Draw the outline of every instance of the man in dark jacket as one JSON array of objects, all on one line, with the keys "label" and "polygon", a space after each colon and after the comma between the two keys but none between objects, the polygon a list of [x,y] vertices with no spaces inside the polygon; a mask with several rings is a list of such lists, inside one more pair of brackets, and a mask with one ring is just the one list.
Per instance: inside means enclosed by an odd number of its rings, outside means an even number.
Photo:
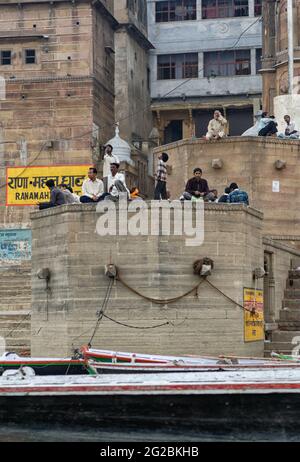
[{"label": "man in dark jacket", "polygon": [[63,193],[59,188],[55,186],[54,180],[49,179],[46,183],[46,186],[49,188],[51,193],[50,198],[50,202],[43,203],[39,204],[39,209],[42,210],[62,205],[66,203],[65,197]]},{"label": "man in dark jacket", "polygon": [[226,187],[223,195],[219,198],[217,202],[220,203],[227,203],[227,198],[230,193],[231,193],[231,189],[228,187]]},{"label": "man in dark jacket", "polygon": [[203,179],[202,176],[203,172],[200,168],[196,168],[194,171],[194,177],[189,180],[186,185],[185,191],[183,194],[182,199],[188,200],[192,200],[192,198],[197,198],[197,199],[201,198],[206,199],[210,192],[209,189],[207,180]]},{"label": "man in dark jacket", "polygon": [[227,203],[231,203],[229,204],[235,203],[239,204],[243,203],[249,206],[249,198],[247,192],[244,191],[240,189],[236,183],[232,183],[230,186],[231,193],[227,196]]}]

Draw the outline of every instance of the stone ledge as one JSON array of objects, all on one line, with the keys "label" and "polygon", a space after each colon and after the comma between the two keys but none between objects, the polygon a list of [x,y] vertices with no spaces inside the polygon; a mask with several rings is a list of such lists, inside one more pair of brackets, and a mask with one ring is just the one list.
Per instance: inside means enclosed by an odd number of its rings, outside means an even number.
[{"label": "stone ledge", "polygon": [[296,241],[300,240],[300,235],[287,235],[279,236],[269,235],[265,237],[273,240],[276,241]]},{"label": "stone ledge", "polygon": [[159,153],[168,149],[172,149],[178,147],[186,145],[209,145],[213,144],[222,146],[224,144],[237,143],[245,143],[250,141],[254,143],[273,145],[271,144],[284,145],[291,145],[300,146],[300,140],[284,140],[273,137],[250,137],[234,136],[230,136],[221,140],[208,140],[200,138],[191,138],[185,139],[172,143],[165,145],[160,146],[154,149],[153,152],[154,154]]},{"label": "stone ledge", "polygon": [[[274,248],[288,252],[296,256],[300,256],[300,251],[298,251],[292,247],[291,247],[287,244],[282,243],[277,241],[277,239],[273,237],[272,237],[267,236],[263,237],[263,245],[268,246],[274,247]],[[280,240],[285,240],[289,241],[290,240],[295,240],[288,236],[286,237],[282,237],[278,239]],[[298,241],[300,238],[300,236],[298,236]]]},{"label": "stone ledge", "polygon": [[[30,217],[32,221],[38,220],[39,219],[57,215],[61,215],[72,212],[77,213],[95,213],[96,211],[97,204],[67,204],[69,205],[64,205],[40,211],[38,210],[31,212]],[[205,206],[205,211],[218,212],[244,212],[257,218],[263,221],[263,213],[260,211],[251,207],[241,204],[220,204],[206,203]],[[152,201],[144,201],[148,204]]]}]

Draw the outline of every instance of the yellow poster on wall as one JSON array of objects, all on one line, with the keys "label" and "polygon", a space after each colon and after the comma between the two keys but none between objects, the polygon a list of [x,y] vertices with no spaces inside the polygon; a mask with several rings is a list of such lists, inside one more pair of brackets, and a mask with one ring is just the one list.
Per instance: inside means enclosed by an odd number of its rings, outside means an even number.
[{"label": "yellow poster on wall", "polygon": [[244,288],[244,326],[245,342],[261,341],[265,339],[264,328],[264,316],[263,295],[263,291],[261,290],[249,288]]},{"label": "yellow poster on wall", "polygon": [[6,205],[11,206],[24,206],[35,205],[39,202],[46,202],[50,200],[50,192],[46,185],[47,180],[53,179],[56,185],[63,183],[73,188],[74,192],[80,195],[83,182],[87,175],[88,170],[90,166],[88,163],[84,165],[68,165],[46,166],[20,167],[7,167],[7,173]]}]

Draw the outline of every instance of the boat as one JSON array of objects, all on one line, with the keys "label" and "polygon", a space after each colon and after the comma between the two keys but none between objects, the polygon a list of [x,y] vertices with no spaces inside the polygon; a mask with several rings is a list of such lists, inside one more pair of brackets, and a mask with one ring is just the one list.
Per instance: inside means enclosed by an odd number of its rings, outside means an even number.
[{"label": "boat", "polygon": [[292,361],[297,363],[298,361],[300,364],[300,356],[292,355],[288,355],[280,353],[272,352],[271,355],[272,358],[274,358],[286,361]]},{"label": "boat", "polygon": [[43,358],[21,357],[12,352],[5,352],[0,358],[0,376],[12,375],[17,374],[25,376],[29,376],[36,375],[40,376],[59,375],[80,375],[95,374],[96,372],[88,362],[82,358]]},{"label": "boat", "polygon": [[107,374],[111,373],[115,374],[126,373],[144,373],[191,372],[226,369],[227,368],[235,368],[239,369],[246,368],[254,368],[258,366],[266,369],[274,367],[292,366],[290,362],[277,357],[269,359],[263,358],[257,358],[219,357],[212,357],[204,356],[200,357],[178,356],[171,356],[153,355],[105,350],[92,349],[84,345],[81,350],[83,357],[89,362],[90,366],[100,374]]},{"label": "boat", "polygon": [[52,426],[53,424],[81,426],[86,429],[96,429],[100,432],[137,429],[146,435],[150,430],[175,432],[186,436],[189,432],[195,436],[207,434],[229,436],[257,439],[256,434],[263,438],[267,433],[273,437],[277,434],[284,434],[286,438],[295,435],[298,439],[300,428],[299,414],[300,408],[300,367],[271,368],[263,370],[257,365],[256,368],[185,373],[141,374],[115,374],[88,376],[36,376],[23,378],[12,376],[0,377],[0,421],[35,426],[40,424]]},{"label": "boat", "polygon": [[237,370],[256,369],[259,365],[260,370],[273,369],[287,369],[294,368],[295,364],[288,363],[284,362],[263,362],[260,364],[255,363],[241,364],[233,364],[222,362],[210,365],[205,364],[201,365],[186,365],[164,364],[157,364],[153,363],[143,364],[128,364],[102,363],[89,361],[90,366],[99,374],[130,374],[169,373],[175,373],[182,372],[186,373],[231,370]]}]

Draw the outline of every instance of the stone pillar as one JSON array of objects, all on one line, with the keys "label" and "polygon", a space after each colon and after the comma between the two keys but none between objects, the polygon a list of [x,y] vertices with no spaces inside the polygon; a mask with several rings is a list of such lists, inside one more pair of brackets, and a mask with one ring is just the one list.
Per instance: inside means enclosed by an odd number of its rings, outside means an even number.
[{"label": "stone pillar", "polygon": [[261,71],[263,78],[263,110],[273,112],[273,98],[275,94],[276,83],[275,82],[276,72],[275,68],[276,60],[276,52],[275,48],[276,34],[276,17],[275,12],[276,4],[276,0],[265,0],[263,3],[263,48],[262,71]]},{"label": "stone pillar", "polygon": [[202,18],[202,0],[197,0],[196,4],[197,12],[197,20],[201,20]]},{"label": "stone pillar", "polygon": [[251,50],[251,75],[254,76],[256,75],[256,50],[257,49],[253,48]]},{"label": "stone pillar", "polygon": [[254,5],[255,1],[254,0],[250,0],[248,1],[249,9],[249,17],[254,17],[255,15],[254,9]]},{"label": "stone pillar", "polygon": [[203,52],[199,52],[198,55],[198,75],[199,79],[204,78],[204,54]]},{"label": "stone pillar", "polygon": [[[261,100],[258,98],[253,98],[252,102],[253,104],[253,119],[255,115],[256,113],[257,115],[257,112],[261,110]],[[256,122],[255,118],[254,121],[255,122]]]}]

